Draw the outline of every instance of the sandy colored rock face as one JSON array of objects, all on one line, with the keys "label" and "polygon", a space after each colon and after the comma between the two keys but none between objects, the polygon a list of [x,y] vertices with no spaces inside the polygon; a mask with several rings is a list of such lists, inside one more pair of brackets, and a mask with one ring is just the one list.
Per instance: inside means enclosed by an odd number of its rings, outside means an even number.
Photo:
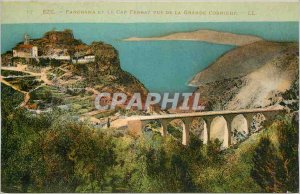
[{"label": "sandy colored rock face", "polygon": [[270,62],[275,58],[279,56],[283,55],[283,53],[294,53],[298,51],[298,47],[296,43],[280,43],[274,42],[260,41],[245,46],[239,47],[228,52],[221,57],[215,62],[202,71],[197,74],[189,83],[190,85],[194,86],[198,86],[209,83],[226,79],[238,78],[246,75],[260,68]]},{"label": "sandy colored rock face", "polygon": [[278,104],[282,98],[280,97],[282,93],[289,89],[297,77],[299,57],[298,54],[298,47],[296,43],[257,42],[249,45],[232,50],[220,58],[206,69],[197,74],[190,83],[190,84],[199,86],[198,92],[200,92],[202,100],[209,101],[213,104],[212,110],[228,109],[233,110],[248,108],[253,108],[264,107],[276,104]]}]

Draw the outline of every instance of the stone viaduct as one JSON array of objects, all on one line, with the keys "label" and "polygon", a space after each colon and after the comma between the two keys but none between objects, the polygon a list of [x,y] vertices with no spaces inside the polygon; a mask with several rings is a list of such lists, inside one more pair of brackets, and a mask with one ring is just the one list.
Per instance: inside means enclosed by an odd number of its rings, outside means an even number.
[{"label": "stone viaduct", "polygon": [[161,115],[141,116],[135,116],[127,118],[127,122],[129,131],[134,134],[141,134],[143,129],[149,122],[154,121],[159,121],[161,124],[161,135],[166,137],[167,133],[167,127],[170,122],[176,119],[180,119],[182,122],[182,145],[188,145],[190,140],[190,132],[192,123],[194,119],[203,119],[206,125],[204,129],[204,136],[203,141],[206,145],[210,140],[216,139],[211,136],[212,128],[212,124],[215,119],[220,117],[224,119],[226,123],[227,127],[222,129],[223,131],[223,147],[229,147],[232,143],[233,133],[232,124],[234,119],[238,116],[244,118],[245,126],[246,126],[245,135],[249,135],[249,129],[253,120],[254,116],[258,114],[262,114],[266,122],[271,121],[277,115],[284,113],[286,111],[281,107],[279,108],[264,108],[254,109],[232,110],[218,111],[198,112],[190,113],[168,114]]}]

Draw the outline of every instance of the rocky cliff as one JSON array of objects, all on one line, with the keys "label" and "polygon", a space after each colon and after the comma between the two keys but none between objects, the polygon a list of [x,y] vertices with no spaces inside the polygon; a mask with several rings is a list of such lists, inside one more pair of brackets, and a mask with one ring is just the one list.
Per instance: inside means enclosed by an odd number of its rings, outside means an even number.
[{"label": "rocky cliff", "polygon": [[282,101],[282,93],[289,89],[293,83],[297,78],[298,73],[299,53],[298,43],[284,43],[276,42],[261,41],[233,49],[222,56],[204,70],[200,72],[190,81],[190,85],[197,86],[197,91],[200,92],[202,100],[209,102],[211,105],[208,109],[220,110],[225,109],[238,109],[260,107],[265,107],[278,104]]}]

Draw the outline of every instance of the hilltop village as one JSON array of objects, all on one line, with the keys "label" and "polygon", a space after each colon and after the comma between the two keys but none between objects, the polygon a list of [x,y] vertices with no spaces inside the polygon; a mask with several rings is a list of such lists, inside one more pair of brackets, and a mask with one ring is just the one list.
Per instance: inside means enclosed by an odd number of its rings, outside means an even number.
[{"label": "hilltop village", "polygon": [[23,45],[22,42],[13,49],[13,58],[25,58],[27,59],[32,58],[37,60],[42,59],[52,59],[62,61],[69,61],[75,64],[77,63],[84,64],[92,62],[95,62],[95,55],[91,54],[91,53],[86,51],[84,45],[75,45],[74,48],[65,48],[62,46],[57,46],[57,44],[66,42],[66,40],[70,42],[74,40],[72,32],[68,30],[61,32],[51,31],[53,32],[48,32],[45,36],[45,41],[49,40],[48,41],[53,44],[56,44],[55,48],[51,47],[45,48],[41,46],[44,46],[37,43],[39,42],[31,41],[29,35],[25,33]]},{"label": "hilltop village", "polygon": [[[106,92],[111,93],[118,92],[122,92],[131,97],[137,91],[144,99],[148,92],[143,85],[134,77],[121,69],[117,50],[113,47],[103,42],[94,42],[90,45],[85,44],[80,40],[75,39],[72,30],[59,31],[53,30],[45,33],[43,37],[38,39],[31,39],[28,34],[24,34],[24,40],[16,45],[12,50],[2,54],[2,68],[1,82],[11,87],[20,92],[24,95],[24,100],[20,105],[35,114],[52,111],[54,107],[69,112],[79,119],[87,119],[96,124],[102,126],[106,123],[107,117],[112,117],[112,120],[119,118],[115,114],[119,115],[121,107],[116,110],[100,111],[95,109],[94,100],[97,95],[101,92]],[[121,114],[128,114],[124,112]],[[107,101],[108,99],[102,99]]]}]

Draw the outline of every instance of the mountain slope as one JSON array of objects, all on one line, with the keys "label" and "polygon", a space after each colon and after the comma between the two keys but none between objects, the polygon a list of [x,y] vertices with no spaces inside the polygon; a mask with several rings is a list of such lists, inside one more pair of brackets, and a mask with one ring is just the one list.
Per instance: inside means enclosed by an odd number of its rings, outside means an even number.
[{"label": "mountain slope", "polygon": [[298,66],[299,56],[297,43],[283,43],[260,41],[252,44],[237,48],[227,53],[221,57],[214,63],[199,73],[190,81],[190,85],[197,86],[203,100],[211,102],[214,106],[210,109],[237,109],[269,106],[278,103],[281,99],[281,93],[287,90],[295,80],[298,73]]}]

